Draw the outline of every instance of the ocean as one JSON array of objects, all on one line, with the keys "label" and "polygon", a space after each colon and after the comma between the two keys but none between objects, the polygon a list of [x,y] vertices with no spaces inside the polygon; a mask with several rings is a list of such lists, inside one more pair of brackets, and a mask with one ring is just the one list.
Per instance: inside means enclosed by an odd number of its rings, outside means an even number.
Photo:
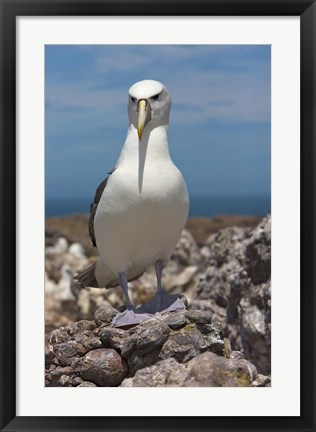
[{"label": "ocean", "polygon": [[[200,197],[196,196],[190,197],[190,210],[189,217],[209,217],[221,215],[249,215],[264,216],[268,213],[271,213],[271,200],[269,195],[250,195],[248,196],[212,196]],[[46,217],[64,216],[85,213],[89,213],[91,198],[79,198],[75,199],[57,198],[46,198],[45,205]]]}]

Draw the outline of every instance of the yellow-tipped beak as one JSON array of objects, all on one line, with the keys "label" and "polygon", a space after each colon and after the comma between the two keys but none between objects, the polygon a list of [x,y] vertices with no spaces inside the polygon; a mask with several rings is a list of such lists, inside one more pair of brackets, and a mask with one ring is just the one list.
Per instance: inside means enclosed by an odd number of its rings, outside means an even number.
[{"label": "yellow-tipped beak", "polygon": [[150,105],[148,101],[144,99],[140,99],[138,103],[138,121],[137,128],[139,139],[140,140],[142,139],[143,131],[147,123],[150,121],[151,117],[151,110]]}]

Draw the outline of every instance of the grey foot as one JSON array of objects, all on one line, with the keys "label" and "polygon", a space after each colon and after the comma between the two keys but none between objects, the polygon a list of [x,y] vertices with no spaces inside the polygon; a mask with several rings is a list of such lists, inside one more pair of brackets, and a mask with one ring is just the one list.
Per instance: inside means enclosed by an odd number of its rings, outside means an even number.
[{"label": "grey foot", "polygon": [[154,297],[149,301],[143,305],[137,308],[137,312],[145,313],[150,314],[171,312],[172,311],[183,310],[187,308],[181,298],[181,294],[171,294],[169,295],[163,292],[161,293],[159,299],[159,294],[156,293]]},{"label": "grey foot", "polygon": [[114,318],[112,322],[112,326],[115,327],[127,327],[136,325],[151,318],[153,316],[147,313],[137,313],[131,310],[127,309],[123,312],[117,314]]}]

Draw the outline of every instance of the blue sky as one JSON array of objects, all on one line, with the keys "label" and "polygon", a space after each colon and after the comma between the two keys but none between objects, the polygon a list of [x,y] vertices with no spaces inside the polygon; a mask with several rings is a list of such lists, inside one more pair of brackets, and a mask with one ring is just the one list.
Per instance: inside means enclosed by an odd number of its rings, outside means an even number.
[{"label": "blue sky", "polygon": [[206,45],[47,45],[45,49],[45,164],[46,198],[63,198],[71,196],[78,198],[93,198],[96,187],[115,164],[126,136],[127,124],[127,91],[133,83],[143,79],[155,79],[164,83],[171,93],[173,102],[170,119],[169,142],[170,152],[174,161],[184,174],[191,196],[211,196],[266,195],[270,194],[271,106],[270,46]]}]

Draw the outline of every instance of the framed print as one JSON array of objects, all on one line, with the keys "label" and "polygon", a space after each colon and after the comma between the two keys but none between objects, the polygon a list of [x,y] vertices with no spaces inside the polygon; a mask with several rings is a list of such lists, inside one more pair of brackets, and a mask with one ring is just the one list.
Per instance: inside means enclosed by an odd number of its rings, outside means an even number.
[{"label": "framed print", "polygon": [[315,431],[315,397],[314,194],[316,2],[168,2],[38,2],[1,0],[1,177],[1,430],[294,430]]}]

